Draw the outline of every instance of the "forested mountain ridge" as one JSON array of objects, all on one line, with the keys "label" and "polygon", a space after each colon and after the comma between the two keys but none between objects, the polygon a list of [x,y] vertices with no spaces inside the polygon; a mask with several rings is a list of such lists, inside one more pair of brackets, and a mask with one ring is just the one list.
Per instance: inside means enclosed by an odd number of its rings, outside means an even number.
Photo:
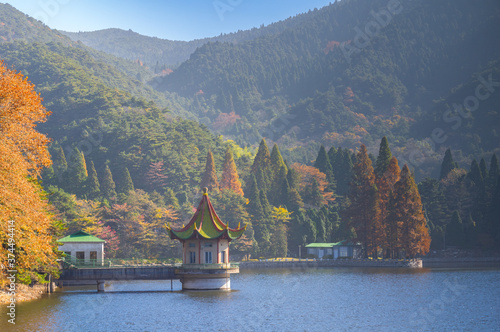
[{"label": "forested mountain ridge", "polygon": [[159,71],[179,64],[189,59],[190,55],[198,48],[210,42],[220,42],[236,44],[266,35],[275,35],[292,26],[297,25],[306,20],[317,10],[303,14],[299,14],[294,17],[265,26],[226,34],[222,34],[218,36],[188,41],[180,41],[163,39],[155,37],[144,36],[131,30],[125,30],[113,28],[88,32],[71,32],[61,31],[59,32],[75,41],[80,41],[86,45],[98,50],[123,58],[136,61],[140,61],[148,65],[152,70]]},{"label": "forested mountain ridge", "polygon": [[[33,59],[27,50],[34,44],[39,51],[45,54],[51,53],[60,59],[69,59],[97,77],[110,87],[128,92],[136,97],[155,101],[159,106],[171,109],[173,113],[189,118],[193,118],[186,110],[189,106],[189,101],[174,94],[160,93],[142,83],[152,77],[150,71],[136,63],[101,52],[74,41],[34,19],[20,12],[8,4],[0,4],[0,46],[2,50],[1,57],[26,75],[32,76],[36,74],[37,68],[44,64],[41,60]],[[27,66],[31,67],[29,72]]]},{"label": "forested mountain ridge", "polygon": [[[373,148],[379,137],[386,135],[396,142],[396,153],[408,160],[409,156],[403,156],[409,137],[428,135],[428,131],[417,132],[423,115],[427,116],[435,108],[434,101],[447,96],[454,87],[463,84],[488,67],[488,62],[500,59],[499,36],[494,32],[500,30],[499,5],[497,1],[485,1],[478,5],[465,0],[433,2],[429,1],[397,2],[392,14],[384,16],[389,10],[387,1],[350,0],[337,3],[319,10],[311,19],[275,35],[267,35],[240,44],[210,43],[199,48],[190,58],[162,80],[160,86],[162,90],[177,92],[202,104],[214,101],[214,108],[221,111],[208,116],[201,107],[200,119],[211,128],[242,143],[252,143],[265,136],[288,147],[316,142],[354,147],[362,142]],[[474,154],[474,149],[467,149],[463,155]],[[370,38],[364,30],[372,28]],[[477,134],[482,128],[474,127]]]}]

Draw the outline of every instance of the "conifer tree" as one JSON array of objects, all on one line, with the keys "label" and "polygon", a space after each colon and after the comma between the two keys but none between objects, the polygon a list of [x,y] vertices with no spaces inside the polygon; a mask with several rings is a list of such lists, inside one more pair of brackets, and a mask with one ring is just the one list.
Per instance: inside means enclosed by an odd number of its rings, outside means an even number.
[{"label": "conifer tree", "polygon": [[335,166],[335,160],[337,152],[337,150],[336,148],[332,146],[329,150],[327,154],[331,165],[332,166],[332,170],[334,170]]},{"label": "conifer tree", "polygon": [[270,160],[272,176],[272,181],[275,181],[278,176],[279,176],[282,169],[283,167],[285,170],[285,176],[288,170],[277,145],[278,144],[274,144],[273,148],[270,155]]},{"label": "conifer tree", "polygon": [[135,190],[134,185],[127,167],[124,167],[122,171],[119,182],[117,182],[116,189],[118,193],[125,194],[129,194],[130,192]]},{"label": "conifer tree", "polygon": [[498,178],[500,174],[500,169],[498,161],[496,154],[493,154],[490,161],[490,168],[488,174],[489,182],[494,184],[492,185],[495,186]]},{"label": "conifer tree", "polygon": [[349,197],[351,204],[347,210],[347,215],[350,221],[350,226],[356,230],[356,240],[362,243],[364,248],[366,257],[375,250],[374,243],[378,243],[379,239],[374,239],[373,226],[379,217],[378,196],[376,192],[375,177],[374,170],[365,145],[363,143],[357,155],[357,159],[353,169],[352,181],[350,186]]},{"label": "conifer tree", "polygon": [[88,171],[86,162],[84,153],[82,152],[84,151],[79,152],[81,153],[81,158],[83,165],[84,173],[86,179],[88,176]]},{"label": "conifer tree", "polygon": [[270,153],[266,143],[265,139],[262,139],[257,153],[254,160],[251,170],[251,172],[255,177],[259,188],[267,193],[267,192],[270,187],[271,177],[271,164]]},{"label": "conifer tree", "polygon": [[241,196],[244,195],[239,178],[236,166],[234,161],[233,156],[229,148],[226,151],[220,187],[223,191],[224,189],[231,190]]},{"label": "conifer tree", "polygon": [[402,249],[407,257],[414,257],[418,254],[425,255],[429,250],[431,240],[429,234],[419,192],[409,168],[405,163],[401,173],[400,179],[395,185],[388,207],[390,220],[389,224],[393,225],[397,225],[397,229],[394,233],[396,238],[390,243],[396,243],[396,248],[389,248],[393,253],[395,249]]},{"label": "conifer tree", "polygon": [[446,246],[456,246],[463,247],[464,243],[465,236],[464,232],[464,228],[461,217],[458,211],[454,211],[452,216],[451,221],[446,227]]},{"label": "conifer tree", "polygon": [[334,184],[334,178],[332,166],[330,162],[329,157],[323,145],[321,145],[316,159],[313,166],[319,169],[321,172],[326,174],[327,180],[330,184]]},{"label": "conifer tree", "polygon": [[[382,227],[385,234],[383,244],[385,246],[389,246],[389,239],[394,239],[393,234],[390,233],[395,229],[394,225],[389,225],[388,214],[388,207],[390,198],[395,184],[400,178],[400,170],[398,162],[396,158],[392,157],[385,171],[381,177],[376,180],[377,187],[379,196],[380,218]],[[392,243],[390,246],[393,247]]]},{"label": "conifer tree", "polygon": [[67,176],[67,187],[70,192],[80,195],[85,192],[85,186],[87,178],[88,173],[86,167],[85,159],[82,153],[75,147],[71,153]]},{"label": "conifer tree", "polygon": [[488,177],[488,170],[484,158],[481,158],[479,165],[479,166],[483,180],[486,180]]},{"label": "conifer tree", "polygon": [[447,177],[450,172],[454,169],[457,168],[457,164],[454,162],[452,157],[451,150],[447,148],[441,167],[440,176],[440,180],[441,180]]},{"label": "conifer tree", "polygon": [[101,191],[105,199],[114,199],[115,196],[116,198],[116,192],[115,190],[116,186],[110,169],[108,165],[106,165],[106,166],[101,184]]},{"label": "conifer tree", "polygon": [[205,188],[205,187],[209,189],[209,191],[215,191],[219,189],[219,185],[217,177],[216,169],[214,160],[213,155],[211,151],[208,151],[207,156],[205,171],[200,184],[200,188]]},{"label": "conifer tree", "polygon": [[89,175],[87,179],[86,191],[89,199],[95,199],[99,197],[100,193],[100,186],[96,170],[93,161],[91,161],[90,164],[90,170]]},{"label": "conifer tree", "polygon": [[58,177],[59,181],[63,181],[63,175],[66,171],[68,167],[67,161],[63,150],[61,146],[60,146],[54,150],[54,153],[52,158],[53,162],[53,168],[56,176]]},{"label": "conifer tree", "polygon": [[375,174],[378,178],[382,177],[390,163],[392,156],[391,150],[390,150],[387,138],[384,136],[381,141],[379,149],[379,152],[378,156],[376,160],[375,170]]}]

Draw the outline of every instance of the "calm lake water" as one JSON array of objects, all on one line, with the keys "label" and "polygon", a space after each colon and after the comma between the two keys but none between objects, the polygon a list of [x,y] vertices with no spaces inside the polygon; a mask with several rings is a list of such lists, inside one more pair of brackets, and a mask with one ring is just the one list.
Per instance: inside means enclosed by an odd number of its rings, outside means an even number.
[{"label": "calm lake water", "polygon": [[486,269],[437,269],[319,268],[313,269],[245,270],[231,278],[233,290],[229,292],[182,292],[180,282],[174,281],[174,291],[170,291],[170,281],[160,282],[113,282],[106,285],[106,293],[96,293],[96,287],[66,287],[65,291],[47,295],[42,300],[17,305],[16,328],[7,323],[6,308],[1,308],[0,331],[245,331],[464,331],[500,331],[500,268]]}]

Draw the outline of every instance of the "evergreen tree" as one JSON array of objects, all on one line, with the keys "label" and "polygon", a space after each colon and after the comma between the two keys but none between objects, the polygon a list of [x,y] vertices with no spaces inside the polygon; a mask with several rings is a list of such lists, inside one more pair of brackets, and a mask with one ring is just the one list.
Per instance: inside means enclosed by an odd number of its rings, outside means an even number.
[{"label": "evergreen tree", "polygon": [[452,170],[456,168],[457,168],[457,164],[453,161],[452,155],[450,149],[447,149],[441,166],[440,176],[440,180],[446,178],[451,171]]},{"label": "evergreen tree", "polygon": [[332,166],[332,170],[334,170],[335,167],[339,165],[335,165],[335,161],[337,153],[337,149],[336,148],[332,146],[329,150],[327,154],[331,165]]},{"label": "evergreen tree", "polygon": [[63,180],[63,175],[67,170],[68,166],[66,158],[63,149],[59,145],[59,147],[55,149],[52,157],[55,176],[57,176],[60,182],[64,181]]},{"label": "evergreen tree", "polygon": [[203,176],[200,185],[201,188],[205,188],[205,187],[209,189],[209,191],[216,191],[219,189],[219,185],[217,177],[216,169],[214,160],[213,155],[211,151],[208,151],[204,175]]},{"label": "evergreen tree", "polygon": [[[429,250],[431,240],[429,235],[425,217],[422,206],[421,198],[413,177],[408,166],[405,164],[401,172],[400,180],[396,183],[388,206],[389,214],[389,224],[398,226],[396,230],[392,232],[396,237],[389,242],[396,243],[397,249],[402,249],[407,257],[414,257],[418,254],[425,255]],[[393,253],[395,248],[389,248]]]},{"label": "evergreen tree", "polygon": [[490,161],[490,167],[489,169],[487,183],[488,181],[488,186],[487,188],[490,193],[493,193],[496,187],[496,184],[498,179],[500,175],[500,168],[498,162],[498,160],[496,154],[493,154]]},{"label": "evergreen tree", "polygon": [[225,189],[230,190],[236,193],[241,196],[244,195],[239,178],[235,162],[234,161],[233,156],[229,148],[226,151],[220,187],[223,191]]},{"label": "evergreen tree", "polygon": [[109,200],[109,199],[113,199],[116,197],[116,193],[115,188],[116,188],[111,171],[108,165],[106,165],[106,166],[101,184],[101,191],[104,197],[105,198]]},{"label": "evergreen tree", "polygon": [[127,167],[125,167],[122,172],[121,177],[120,175],[120,180],[117,184],[116,189],[118,193],[121,193],[126,195],[135,190],[134,185]]},{"label": "evergreen tree", "polygon": [[266,139],[262,139],[257,153],[254,160],[251,170],[251,172],[255,177],[259,188],[267,193],[271,183],[271,162],[270,153],[265,140]]},{"label": "evergreen tree", "polygon": [[451,221],[446,227],[446,246],[454,246],[463,247],[465,240],[464,227],[460,216],[459,211],[454,211],[452,216]]},{"label": "evergreen tree", "polygon": [[429,228],[430,233],[432,240],[431,247],[434,249],[443,249],[444,242],[443,239],[444,235],[443,231],[448,220],[447,211],[447,202],[442,188],[440,185],[440,181],[436,179],[426,178],[417,186],[421,195],[423,207]]},{"label": "evergreen tree", "polygon": [[100,186],[96,170],[93,161],[91,161],[90,164],[90,170],[89,175],[87,179],[86,191],[88,199],[95,199],[99,197],[100,193]]},{"label": "evergreen tree", "polygon": [[485,181],[488,177],[488,171],[486,163],[484,159],[485,158],[481,158],[479,165],[480,170],[483,178]]},{"label": "evergreen tree", "polygon": [[275,182],[277,177],[279,177],[281,172],[284,167],[285,171],[285,175],[287,174],[288,170],[277,145],[278,144],[274,144],[273,148],[270,155],[270,163],[271,167],[272,181]]},{"label": "evergreen tree", "polygon": [[85,191],[85,184],[87,177],[87,173],[85,160],[83,154],[75,147],[71,153],[67,176],[67,187],[71,193],[82,195]]},{"label": "evergreen tree", "polygon": [[386,137],[385,135],[382,139],[380,144],[378,158],[377,156],[375,167],[375,175],[379,178],[383,176],[388,167],[392,157],[392,154]]},{"label": "evergreen tree", "polygon": [[332,166],[330,162],[329,157],[323,145],[321,145],[316,159],[313,166],[316,168],[318,168],[321,172],[326,174],[326,178],[329,183],[333,185],[334,183],[334,176]]}]

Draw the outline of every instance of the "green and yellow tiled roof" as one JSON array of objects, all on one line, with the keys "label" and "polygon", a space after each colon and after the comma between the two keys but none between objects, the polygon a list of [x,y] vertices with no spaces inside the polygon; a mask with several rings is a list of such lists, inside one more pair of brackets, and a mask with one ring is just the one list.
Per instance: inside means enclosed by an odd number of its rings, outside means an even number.
[{"label": "green and yellow tiled roof", "polygon": [[242,236],[246,228],[246,224],[244,227],[230,228],[220,220],[213,207],[208,197],[208,193],[205,187],[201,201],[194,215],[186,226],[178,230],[173,229],[169,226],[165,226],[171,238],[183,241],[195,238],[210,239],[218,239],[216,238],[227,239],[230,241],[237,239]]}]

